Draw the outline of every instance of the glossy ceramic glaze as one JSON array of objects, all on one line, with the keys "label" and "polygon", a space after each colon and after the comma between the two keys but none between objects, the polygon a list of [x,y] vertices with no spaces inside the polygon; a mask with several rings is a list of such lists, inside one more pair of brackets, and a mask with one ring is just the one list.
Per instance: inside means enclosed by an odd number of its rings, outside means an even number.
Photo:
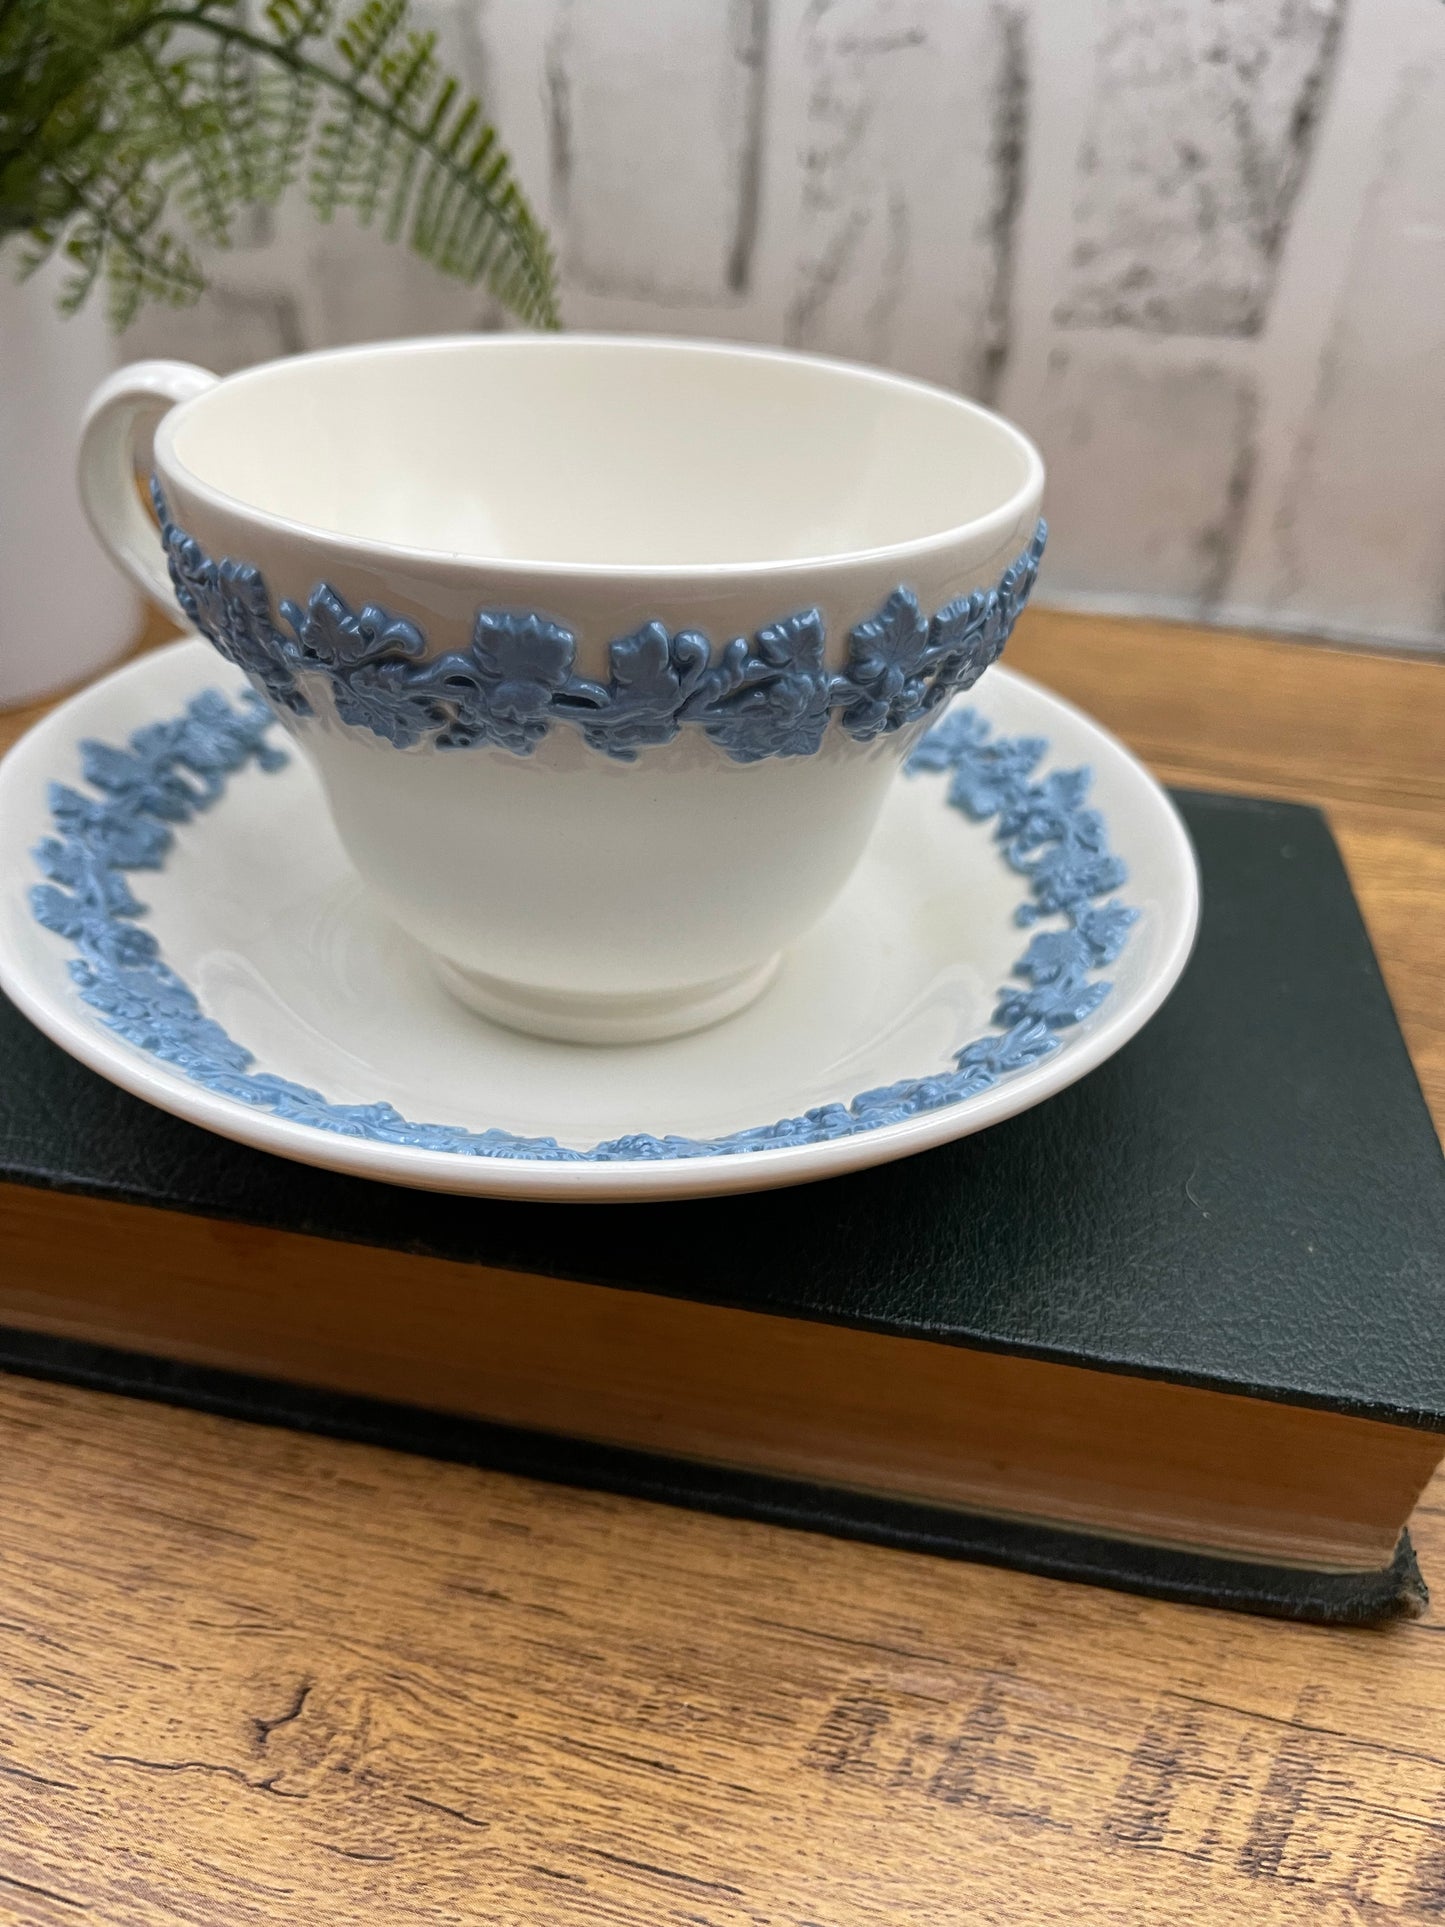
[{"label": "glossy ceramic glaze", "polygon": [[[898,767],[934,709],[993,660],[1031,583],[1043,472],[1033,447],[1010,425],[954,395],[872,370],[769,350],[626,338],[481,337],[393,344],[294,358],[218,382],[180,364],[138,364],[96,395],[82,453],[82,484],[96,524],[137,579],[192,620],[260,684],[315,764],[343,847],[388,914],[432,953],[449,988],[488,1015],[541,1034],[600,1043],[664,1036],[712,1022],[760,994],[787,948],[824,915],[860,859]],[[171,569],[127,482],[135,460],[155,467]]]},{"label": "glossy ceramic glaze", "polygon": [[[928,766],[892,787],[862,861],[823,918],[793,946],[762,995],[728,1023],[674,1040],[602,1051],[523,1036],[474,1020],[440,989],[426,954],[364,891],[319,806],[319,778],[304,757],[263,769],[239,737],[231,750],[212,727],[179,796],[164,783],[139,795],[146,759],[119,753],[135,738],[148,745],[209,688],[236,699],[244,680],[195,641],[143,659],[74,699],[24,738],[0,768],[0,982],[26,1013],[68,1050],[117,1083],[194,1122],[286,1156],[405,1184],[486,1195],[606,1201],[758,1189],[841,1173],[966,1135],[1049,1097],[1111,1055],[1157,1010],[1187,960],[1198,914],[1197,876],[1184,829],[1157,785],[1117,743],[1075,709],[1002,669],[969,698],[991,754],[958,763],[933,751],[954,732],[956,709],[929,743]],[[1047,861],[1029,880],[999,837],[1024,772],[1039,809],[1091,812],[1084,846],[1107,859],[1081,886],[1088,908],[1057,912]],[[111,902],[122,881],[135,900],[111,934],[120,971],[88,994],[81,958],[108,954],[85,937],[83,900]],[[132,820],[130,796],[160,841],[120,852],[120,870],[90,877],[82,852]],[[1098,959],[1073,982],[1018,965],[1067,936],[1087,927]],[[188,1076],[184,1053],[156,1054],[174,1012],[210,1067]],[[176,986],[156,1005],[158,957]],[[104,794],[123,804],[110,819],[94,814]],[[960,1056],[988,1074],[959,1081]],[[288,826],[315,818],[316,833],[298,839]],[[143,991],[157,1016],[137,1025]]]}]

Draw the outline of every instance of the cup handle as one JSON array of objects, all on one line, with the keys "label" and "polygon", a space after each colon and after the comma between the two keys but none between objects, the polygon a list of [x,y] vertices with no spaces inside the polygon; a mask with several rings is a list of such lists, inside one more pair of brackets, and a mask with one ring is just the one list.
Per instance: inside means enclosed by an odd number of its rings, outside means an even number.
[{"label": "cup handle", "polygon": [[113,559],[168,616],[185,628],[191,627],[174,594],[155,523],[145,509],[136,485],[138,474],[150,479],[155,430],[169,409],[213,387],[218,377],[198,366],[179,361],[138,361],[115,372],[93,392],[83,418],[78,459],[79,495],[90,524]]}]

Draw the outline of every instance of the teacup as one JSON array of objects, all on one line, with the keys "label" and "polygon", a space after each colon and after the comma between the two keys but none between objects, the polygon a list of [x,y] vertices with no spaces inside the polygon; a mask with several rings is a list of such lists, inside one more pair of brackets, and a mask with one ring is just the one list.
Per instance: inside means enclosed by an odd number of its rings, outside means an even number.
[{"label": "teacup", "polygon": [[[597,1043],[665,1038],[724,1018],[763,990],[787,946],[825,912],[860,859],[895,773],[935,710],[995,660],[1033,583],[1043,539],[1041,458],[1016,427],[956,395],[869,368],[765,349],[674,340],[567,336],[409,340],[288,358],[221,379],[184,363],[142,362],[115,374],[92,398],[81,447],[81,491],[93,523],[115,557],[146,590],[245,671],[317,767],[343,847],[378,901],[430,954],[450,990],[485,1016],[543,1036]],[[133,486],[137,469],[152,476],[160,539]]]}]

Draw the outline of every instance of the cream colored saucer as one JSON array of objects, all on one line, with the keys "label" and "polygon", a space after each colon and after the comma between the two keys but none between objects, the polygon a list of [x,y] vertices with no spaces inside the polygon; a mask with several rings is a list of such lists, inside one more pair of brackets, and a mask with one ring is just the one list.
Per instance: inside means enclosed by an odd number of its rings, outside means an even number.
[{"label": "cream colored saucer", "polygon": [[1193,851],[1173,806],[1138,761],[1088,717],[1022,677],[997,667],[937,725],[894,790],[862,864],[833,910],[789,953],[776,980],[753,1006],[711,1029],[664,1043],[604,1048],[539,1041],[488,1024],[446,994],[417,946],[373,907],[331,831],[313,771],[205,642],[193,639],[144,657],[74,697],[32,730],[0,765],[0,986],[57,1043],[114,1083],[208,1129],[296,1160],[418,1187],[495,1196],[599,1201],[703,1195],[792,1184],[876,1164],[972,1133],[1049,1098],[1116,1052],[1155,1012],[1180,976],[1195,937],[1199,896]]}]

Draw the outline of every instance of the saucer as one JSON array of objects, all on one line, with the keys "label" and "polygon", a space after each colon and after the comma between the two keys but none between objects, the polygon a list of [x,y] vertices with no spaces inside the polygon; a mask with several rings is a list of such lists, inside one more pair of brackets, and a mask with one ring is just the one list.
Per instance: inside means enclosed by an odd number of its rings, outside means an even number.
[{"label": "saucer", "polygon": [[862,862],[832,910],[786,956],[773,982],[750,1008],[709,1029],[658,1044],[601,1047],[550,1042],[495,1027],[451,998],[418,945],[374,908],[332,832],[313,769],[234,672],[200,639],[148,654],[70,699],[27,734],[0,765],[0,984],[28,1017],[75,1057],[131,1093],[229,1138],[307,1163],[411,1186],[477,1195],[598,1201],[710,1195],[794,1184],[883,1162],[969,1134],[1045,1100],[1115,1053],[1162,1004],[1187,962],[1198,919],[1198,877],[1188,837],[1166,795],[1124,747],[1074,707],[999,666],[930,730],[896,783]]}]

